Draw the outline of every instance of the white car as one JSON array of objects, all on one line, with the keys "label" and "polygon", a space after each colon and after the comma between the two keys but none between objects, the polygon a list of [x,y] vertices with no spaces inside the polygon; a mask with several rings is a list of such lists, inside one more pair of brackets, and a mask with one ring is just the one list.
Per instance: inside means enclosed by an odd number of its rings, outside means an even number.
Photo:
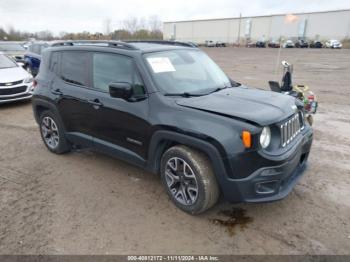
[{"label": "white car", "polygon": [[33,83],[33,77],[25,70],[13,60],[13,59],[2,53],[0,53],[0,104],[13,101],[30,99],[32,97],[32,93],[34,88]]},{"label": "white car", "polygon": [[337,40],[330,40],[325,43],[327,49],[328,48],[334,48],[334,49],[336,48],[340,49],[342,46],[342,44]]},{"label": "white car", "polygon": [[295,45],[292,40],[287,40],[283,45],[284,48],[294,48],[295,46]]},{"label": "white car", "polygon": [[217,45],[213,42],[215,41],[210,40],[206,40],[205,42],[205,46],[208,47],[214,47]]}]

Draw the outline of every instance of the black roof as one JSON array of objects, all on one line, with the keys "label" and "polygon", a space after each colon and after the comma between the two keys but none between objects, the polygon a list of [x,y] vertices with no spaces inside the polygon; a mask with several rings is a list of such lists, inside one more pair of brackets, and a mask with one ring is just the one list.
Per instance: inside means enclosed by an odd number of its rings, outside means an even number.
[{"label": "black roof", "polygon": [[83,46],[87,46],[106,47],[117,48],[127,50],[136,50],[143,51],[147,52],[158,51],[173,49],[190,48],[195,48],[191,44],[183,42],[173,41],[129,41],[125,42],[121,41],[96,40],[76,40],[72,41],[59,41],[51,45],[54,47]]}]

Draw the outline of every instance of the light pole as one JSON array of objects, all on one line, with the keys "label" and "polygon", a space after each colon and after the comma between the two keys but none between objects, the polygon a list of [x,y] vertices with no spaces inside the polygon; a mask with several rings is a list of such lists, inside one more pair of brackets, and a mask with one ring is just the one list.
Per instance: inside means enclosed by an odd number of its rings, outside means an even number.
[{"label": "light pole", "polygon": [[240,46],[240,35],[241,21],[242,16],[240,12],[239,20],[238,31],[237,41],[237,45]]}]

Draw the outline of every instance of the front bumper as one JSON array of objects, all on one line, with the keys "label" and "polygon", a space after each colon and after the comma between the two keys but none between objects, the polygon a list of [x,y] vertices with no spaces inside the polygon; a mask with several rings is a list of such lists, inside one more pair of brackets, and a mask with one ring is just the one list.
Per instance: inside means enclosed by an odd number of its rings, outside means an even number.
[{"label": "front bumper", "polygon": [[22,83],[17,85],[9,87],[5,87],[1,86],[0,88],[8,90],[12,90],[11,89],[15,90],[16,88],[23,87],[23,91],[21,88],[21,91],[17,93],[15,92],[7,92],[10,94],[0,94],[0,104],[13,102],[16,101],[32,99],[31,98],[33,94],[33,83]]},{"label": "front bumper", "polygon": [[[244,178],[236,179],[226,177],[225,183],[221,183],[220,182],[225,199],[231,202],[250,202],[254,203],[259,202],[269,202],[279,200],[287,196],[292,190],[303,174],[306,167],[306,163],[308,158],[312,143],[313,136],[312,129],[308,127],[302,138],[289,154],[285,158],[280,156],[276,159],[264,159],[261,156],[260,163],[265,163],[248,176]],[[237,170],[241,169],[237,166]],[[253,166],[255,163],[251,163]]]}]

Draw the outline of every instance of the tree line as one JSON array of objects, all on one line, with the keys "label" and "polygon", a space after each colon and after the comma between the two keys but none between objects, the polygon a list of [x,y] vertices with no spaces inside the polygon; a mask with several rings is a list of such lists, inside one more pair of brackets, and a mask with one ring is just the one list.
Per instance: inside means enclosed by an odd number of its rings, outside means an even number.
[{"label": "tree line", "polygon": [[118,29],[112,30],[113,25],[111,20],[107,19],[103,21],[103,32],[98,32],[92,33],[88,31],[78,32],[74,33],[70,32],[61,32],[57,35],[54,35],[51,31],[47,30],[36,32],[29,32],[18,30],[11,26],[5,30],[4,28],[0,27],[0,41],[27,41],[32,39],[48,41],[57,40],[159,40],[163,39],[163,34],[161,28],[162,23],[157,16],[152,16],[147,20],[143,18],[140,19],[132,17],[124,20],[118,25]]}]

